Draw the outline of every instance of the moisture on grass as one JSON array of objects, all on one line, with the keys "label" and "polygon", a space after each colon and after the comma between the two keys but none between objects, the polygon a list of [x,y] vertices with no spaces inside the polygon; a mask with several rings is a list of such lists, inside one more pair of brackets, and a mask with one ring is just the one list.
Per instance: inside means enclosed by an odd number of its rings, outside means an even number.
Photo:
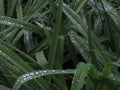
[{"label": "moisture on grass", "polygon": [[0,90],[120,90],[120,0],[0,0]]}]

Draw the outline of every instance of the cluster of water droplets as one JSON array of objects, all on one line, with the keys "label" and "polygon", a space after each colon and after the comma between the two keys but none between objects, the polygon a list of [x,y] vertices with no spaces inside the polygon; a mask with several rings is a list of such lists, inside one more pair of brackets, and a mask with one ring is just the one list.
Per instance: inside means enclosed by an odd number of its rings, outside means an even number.
[{"label": "cluster of water droplets", "polygon": [[104,4],[105,6],[106,11],[111,11],[113,8],[110,6],[106,4]]},{"label": "cluster of water droplets", "polygon": [[0,21],[2,24],[11,25],[12,25],[12,23],[8,21],[6,17],[5,16],[1,16]]},{"label": "cluster of water droplets", "polygon": [[[88,43],[88,41],[84,41],[79,39],[73,31],[72,31],[68,33],[70,36],[71,40],[73,44],[77,49],[83,56],[86,60],[87,59],[87,55],[85,51],[86,50],[88,50],[89,49],[87,45]],[[84,47],[83,48],[83,46],[84,46]]]},{"label": "cluster of water droplets", "polygon": [[[63,3],[64,8],[63,6],[63,11],[66,15],[71,21],[73,24],[77,26],[77,28],[82,30],[82,28],[79,22],[77,21],[82,19],[79,19],[81,18],[77,15],[78,14],[74,12],[68,5],[64,4]],[[74,16],[77,16],[78,20],[74,18],[76,17]]]},{"label": "cluster of water droplets", "polygon": [[[100,18],[98,18],[95,22],[94,27],[94,31],[97,35],[98,34],[103,31],[101,30],[102,28],[102,23]],[[103,19],[102,18],[102,20],[103,20]]]},{"label": "cluster of water droplets", "polygon": [[13,25],[23,28],[23,25],[15,22],[14,19],[9,17],[1,16],[0,21],[1,24],[4,24],[9,26]]},{"label": "cluster of water droplets", "polygon": [[71,74],[75,72],[75,70],[44,70],[40,71],[42,70],[34,72],[33,72],[25,74],[18,78],[18,79],[15,83],[13,89],[14,90],[18,90],[22,84],[28,81],[39,77],[48,75],[53,74]]},{"label": "cluster of water droplets", "polygon": [[29,32],[28,31],[24,31],[25,36],[24,39],[24,40],[26,44],[29,40]]},{"label": "cluster of water droplets", "polygon": [[120,24],[120,21],[118,12],[108,3],[104,3],[105,9],[111,17],[113,20],[117,25]]},{"label": "cluster of water droplets", "polygon": [[39,71],[37,72],[33,72],[26,74],[25,74],[20,77],[19,77],[14,86],[14,90],[19,88],[22,84],[32,79],[42,76],[46,75],[46,73],[49,74],[51,72],[47,71]]},{"label": "cluster of water droplets", "polygon": [[75,26],[74,28],[78,30],[83,36],[87,37],[87,33],[88,27],[78,14],[72,10],[69,6],[64,3],[63,6],[63,11],[69,19]]},{"label": "cluster of water droplets", "polygon": [[111,73],[109,76],[109,77],[111,80],[120,82],[120,80],[119,76],[115,75]]}]

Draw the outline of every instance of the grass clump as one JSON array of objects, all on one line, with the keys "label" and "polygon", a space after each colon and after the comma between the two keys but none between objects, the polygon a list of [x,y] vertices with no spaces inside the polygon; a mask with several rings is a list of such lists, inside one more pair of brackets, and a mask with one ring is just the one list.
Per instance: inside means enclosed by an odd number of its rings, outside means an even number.
[{"label": "grass clump", "polygon": [[0,0],[0,62],[0,90],[119,90],[120,88],[120,11],[120,0]]}]

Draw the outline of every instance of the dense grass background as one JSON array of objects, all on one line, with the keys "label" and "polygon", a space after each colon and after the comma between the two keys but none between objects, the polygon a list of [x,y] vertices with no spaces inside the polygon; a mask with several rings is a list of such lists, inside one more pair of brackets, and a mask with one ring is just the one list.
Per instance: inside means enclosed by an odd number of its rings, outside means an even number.
[{"label": "dense grass background", "polygon": [[120,90],[120,0],[0,0],[0,90],[61,90]]}]

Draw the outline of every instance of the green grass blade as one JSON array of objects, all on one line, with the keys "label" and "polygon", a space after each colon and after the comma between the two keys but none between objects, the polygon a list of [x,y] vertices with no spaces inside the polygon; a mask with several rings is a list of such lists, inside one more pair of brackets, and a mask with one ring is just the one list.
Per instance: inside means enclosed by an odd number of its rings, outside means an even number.
[{"label": "green grass blade", "polygon": [[60,0],[59,5],[58,11],[57,12],[56,21],[54,33],[52,42],[52,46],[51,44],[50,47],[49,58],[48,62],[50,66],[51,70],[54,66],[55,58],[55,56],[57,52],[58,38],[58,37],[60,33],[61,27],[61,23],[62,19],[61,21],[62,17],[62,10],[63,0]]},{"label": "green grass blade", "polygon": [[33,1],[34,0],[28,0],[23,12],[23,15],[27,15],[26,14],[30,7]]},{"label": "green grass blade", "polygon": [[36,63],[36,60],[35,60],[27,54],[24,52],[13,46],[7,43],[4,43],[4,45],[8,47],[9,48],[10,48],[14,51],[18,52],[21,56],[26,58],[31,61],[31,62]]},{"label": "green grass blade", "polygon": [[79,0],[78,3],[77,2],[74,9],[76,12],[76,13],[80,12],[81,9],[86,5],[89,0]]},{"label": "green grass blade", "polygon": [[24,21],[29,21],[32,17],[38,13],[39,13],[39,12],[41,8],[46,6],[48,4],[47,0],[34,0],[34,3],[30,6],[32,7],[28,9],[26,13],[23,17],[24,17]]},{"label": "green grass blade", "polygon": [[12,16],[15,9],[16,3],[17,0],[12,0],[7,2],[9,2],[8,8],[6,9],[8,9],[7,12],[7,16]]},{"label": "green grass blade", "polygon": [[30,80],[40,77],[53,74],[71,74],[75,73],[75,70],[39,70],[41,71],[36,71],[29,73],[23,75],[19,77],[17,81],[16,81],[12,90],[18,90],[21,85]]},{"label": "green grass blade", "polygon": [[45,67],[46,63],[47,65],[48,63],[45,56],[43,51],[40,51],[36,53],[36,58],[37,62],[41,67]]},{"label": "green grass blade", "polygon": [[22,21],[23,17],[22,7],[21,0],[17,0],[17,5],[16,9],[17,13],[17,18]]},{"label": "green grass blade", "polygon": [[[5,53],[7,55],[4,57],[8,57],[11,63],[15,64],[15,66],[16,64],[21,71],[22,69],[24,73],[25,72],[32,71],[33,70],[28,64],[24,62],[25,61],[21,59],[23,58],[21,58],[16,54],[8,48],[3,45],[0,45],[0,50],[2,51],[1,53],[2,55],[2,52]],[[3,55],[4,55],[5,54],[3,54]]]},{"label": "green grass blade", "polygon": [[31,23],[22,22],[24,21],[19,21],[19,20],[8,17],[4,17],[6,16],[0,18],[0,23],[3,24],[10,26],[13,25],[18,28],[25,29],[26,30],[40,34],[43,34],[42,29],[40,29],[44,27],[39,28],[38,26],[30,24]]},{"label": "green grass blade", "polygon": [[86,61],[88,57],[88,53],[89,55],[87,48],[88,50],[88,43],[84,38],[79,36],[73,31],[69,32],[69,35],[72,42],[76,47],[77,49],[81,54]]},{"label": "green grass blade", "polygon": [[34,56],[35,53],[39,51],[43,50],[48,47],[48,41],[46,40],[42,40],[44,41],[40,41],[42,42],[40,43],[33,48],[29,53],[30,53],[30,55]]},{"label": "green grass blade", "polygon": [[78,64],[76,72],[74,75],[73,81],[72,85],[71,90],[81,90],[83,85],[84,85],[85,81],[85,77],[87,77],[88,72],[90,69],[90,64],[87,64],[81,63],[79,64]]},{"label": "green grass blade", "polygon": [[68,5],[64,4],[63,5],[63,11],[67,16],[70,20],[76,27],[83,36],[87,38],[87,33],[86,32],[88,28],[87,27],[83,21],[82,23],[82,19],[77,15],[78,14],[74,12]]}]

